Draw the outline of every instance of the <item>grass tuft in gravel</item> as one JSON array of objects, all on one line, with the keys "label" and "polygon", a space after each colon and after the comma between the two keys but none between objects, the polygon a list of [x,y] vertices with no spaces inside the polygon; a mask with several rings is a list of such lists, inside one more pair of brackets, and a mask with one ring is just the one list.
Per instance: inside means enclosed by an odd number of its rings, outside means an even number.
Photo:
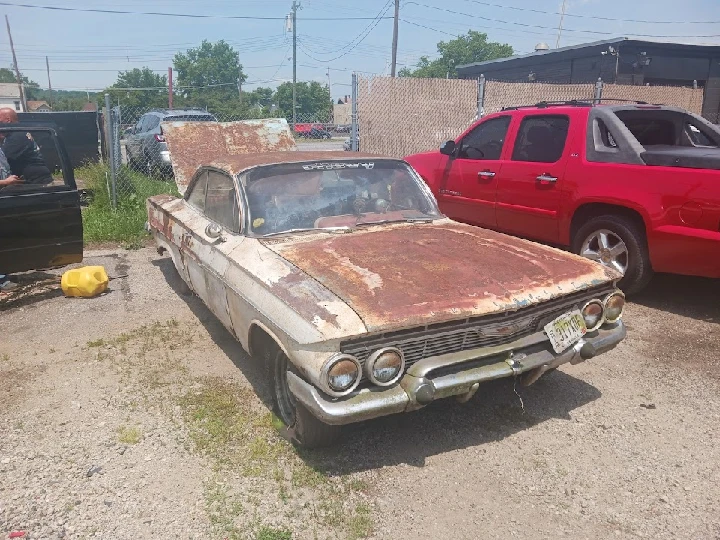
[{"label": "grass tuft in gravel", "polygon": [[142,432],[140,428],[133,426],[132,427],[120,426],[118,429],[118,442],[125,444],[138,444],[142,439]]},{"label": "grass tuft in gravel", "polygon": [[278,528],[263,526],[258,532],[255,537],[255,540],[292,540],[292,533],[290,530],[283,528]]},{"label": "grass tuft in gravel", "polygon": [[93,197],[90,204],[83,212],[84,239],[86,243],[95,242],[118,242],[127,248],[137,248],[142,246],[147,236],[144,227],[147,217],[145,204],[148,197],[159,194],[166,194],[178,195],[177,188],[173,180],[154,179],[125,167],[119,171],[117,186],[118,205],[116,209],[112,208],[109,190],[110,178],[109,168],[106,164],[95,163],[82,166],[75,170],[75,176],[83,181],[85,188],[92,191]]}]

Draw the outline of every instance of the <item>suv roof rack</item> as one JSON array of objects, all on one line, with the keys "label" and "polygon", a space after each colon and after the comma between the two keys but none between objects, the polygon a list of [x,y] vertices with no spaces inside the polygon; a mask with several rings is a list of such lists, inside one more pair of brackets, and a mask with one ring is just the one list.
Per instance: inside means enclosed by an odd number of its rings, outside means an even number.
[{"label": "suv roof rack", "polygon": [[528,108],[546,108],[552,106],[566,106],[591,107],[601,102],[611,102],[631,103],[639,105],[645,105],[662,106],[662,104],[652,104],[648,102],[639,100],[634,100],[614,98],[604,98],[598,99],[593,98],[586,100],[570,100],[548,101],[541,101],[533,105],[526,105],[503,107],[502,111],[523,109]]}]

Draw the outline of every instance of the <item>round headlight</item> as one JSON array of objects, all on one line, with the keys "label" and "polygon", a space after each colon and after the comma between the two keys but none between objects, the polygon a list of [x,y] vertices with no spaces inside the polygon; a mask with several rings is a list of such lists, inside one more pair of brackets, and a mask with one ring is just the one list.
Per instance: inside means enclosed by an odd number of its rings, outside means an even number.
[{"label": "round headlight", "polygon": [[604,300],[605,318],[607,322],[615,322],[621,318],[624,310],[625,302],[625,297],[623,293],[619,291],[611,294]]},{"label": "round headlight", "polygon": [[359,362],[351,355],[336,355],[329,363],[326,372],[326,379],[328,387],[335,395],[344,395],[351,392],[360,382],[361,368]]},{"label": "round headlight", "polygon": [[370,381],[379,386],[388,386],[393,384],[401,377],[404,366],[404,358],[402,352],[396,348],[384,348],[374,352],[370,355],[365,363],[365,369],[366,375]]},{"label": "round headlight", "polygon": [[588,331],[593,331],[600,327],[603,322],[603,316],[604,312],[603,303],[598,300],[591,300],[585,305],[581,311]]}]

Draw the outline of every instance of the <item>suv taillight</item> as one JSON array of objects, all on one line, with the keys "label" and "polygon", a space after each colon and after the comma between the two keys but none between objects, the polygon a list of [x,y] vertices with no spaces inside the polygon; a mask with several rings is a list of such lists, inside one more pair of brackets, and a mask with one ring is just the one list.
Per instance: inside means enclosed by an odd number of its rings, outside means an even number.
[{"label": "suv taillight", "polygon": [[157,142],[165,142],[165,139],[164,135],[160,134],[155,134],[154,137]]}]

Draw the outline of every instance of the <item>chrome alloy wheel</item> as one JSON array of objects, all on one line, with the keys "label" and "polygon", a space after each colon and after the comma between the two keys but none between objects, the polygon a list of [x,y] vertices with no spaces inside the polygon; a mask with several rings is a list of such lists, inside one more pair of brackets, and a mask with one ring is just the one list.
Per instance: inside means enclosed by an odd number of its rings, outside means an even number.
[{"label": "chrome alloy wheel", "polygon": [[629,251],[624,241],[615,233],[607,229],[596,230],[586,238],[583,243],[580,251],[580,255],[589,259],[596,261],[617,271],[624,275],[628,268],[629,262]]}]

